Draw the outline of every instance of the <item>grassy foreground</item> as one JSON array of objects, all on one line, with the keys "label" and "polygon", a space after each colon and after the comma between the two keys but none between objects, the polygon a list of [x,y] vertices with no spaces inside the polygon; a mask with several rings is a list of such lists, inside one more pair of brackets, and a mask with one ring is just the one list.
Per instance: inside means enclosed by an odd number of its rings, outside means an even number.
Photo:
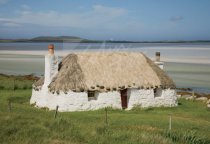
[{"label": "grassy foreground", "polygon": [[[29,105],[29,101],[31,94],[31,90],[29,86],[22,88],[21,86],[14,91],[9,89],[4,88],[0,89],[0,144],[11,144],[9,143],[21,144],[31,143],[36,144],[47,143],[51,144],[70,143],[70,144],[87,143],[93,144],[97,143],[104,144],[111,144],[109,143],[118,144],[130,143],[143,144],[169,144],[173,143],[182,144],[186,143],[193,144],[210,144],[210,112],[206,107],[206,103],[181,100],[179,102],[179,106],[175,108],[152,108],[144,109],[136,108],[130,111],[116,110],[108,108],[108,126],[105,122],[105,110],[103,109],[95,111],[81,112],[74,112],[58,113],[56,120],[54,117],[54,111],[49,111],[45,109],[39,109]],[[171,131],[168,130],[169,126],[169,118],[170,114],[172,118],[172,127]],[[10,112],[8,102],[12,103]],[[28,85],[29,82],[25,83]]]}]

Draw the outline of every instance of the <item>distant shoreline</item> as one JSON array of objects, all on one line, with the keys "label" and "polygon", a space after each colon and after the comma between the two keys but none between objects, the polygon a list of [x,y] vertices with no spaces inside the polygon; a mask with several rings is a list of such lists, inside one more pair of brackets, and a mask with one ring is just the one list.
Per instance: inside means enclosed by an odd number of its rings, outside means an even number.
[{"label": "distant shoreline", "polygon": [[59,36],[55,37],[49,36],[39,36],[41,37],[37,37],[29,39],[0,39],[0,43],[30,43],[39,42],[37,43],[44,42],[48,42],[65,43],[210,43],[210,40],[174,40],[176,41],[171,40],[167,40],[151,41],[138,41],[120,40],[91,40],[78,37],[72,36]]},{"label": "distant shoreline", "polygon": [[0,43],[46,43],[50,42],[51,43],[181,43],[179,44],[186,43],[210,43],[210,41],[91,41],[93,40],[87,41],[64,41],[66,40],[62,41],[36,41],[26,40],[22,41],[18,40],[6,40],[0,39]]}]

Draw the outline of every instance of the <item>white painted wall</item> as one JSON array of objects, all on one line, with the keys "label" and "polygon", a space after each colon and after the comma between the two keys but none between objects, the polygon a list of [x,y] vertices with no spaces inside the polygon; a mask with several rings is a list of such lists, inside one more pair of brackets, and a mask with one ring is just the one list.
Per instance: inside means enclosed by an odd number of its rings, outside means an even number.
[{"label": "white painted wall", "polygon": [[[32,95],[30,103],[32,104],[35,103],[37,107],[46,107],[52,110],[56,109],[57,104],[59,107],[58,111],[77,111],[94,110],[107,107],[111,107],[119,109],[121,109],[121,99],[120,94],[118,91],[108,92],[98,93],[98,91],[95,95],[96,99],[88,100],[88,96],[86,92],[79,92],[81,93],[73,92],[71,91],[66,94],[62,92],[59,94],[53,94],[47,91],[45,90],[47,89],[43,89],[39,91],[32,90]],[[162,90],[162,95],[158,97],[154,97],[154,93],[152,89],[150,90],[149,90],[128,89],[127,93],[128,95],[128,110],[132,109],[135,106],[148,107],[173,106],[177,106],[177,102],[176,91],[170,89]]]},{"label": "white painted wall", "polygon": [[177,99],[176,90],[172,89],[168,89],[160,90],[156,91],[159,93],[158,96],[159,97],[155,97],[153,89],[146,90],[140,89],[142,90],[134,89],[129,89],[127,93],[128,95],[128,109],[132,109],[134,106],[149,107],[158,107],[163,106],[168,107],[173,106],[177,106]]},{"label": "white painted wall", "polygon": [[96,92],[95,97],[96,95],[96,100],[90,100],[89,102],[91,106],[91,110],[99,109],[101,108],[110,107],[114,108],[121,109],[121,101],[120,92],[116,91],[112,91],[114,92],[101,92],[103,93]]},{"label": "white painted wall", "polygon": [[50,54],[46,54],[48,55],[45,55],[45,77],[44,86],[47,87],[50,83],[55,75],[57,74],[58,70],[58,57],[54,55]]},{"label": "white painted wall", "polygon": [[86,92],[79,92],[81,93],[73,92],[71,91],[66,94],[62,92],[59,94],[55,94],[57,93],[52,94],[51,92],[46,91],[46,89],[43,89],[39,91],[32,90],[32,96],[30,102],[31,104],[35,104],[38,107],[46,107],[50,109],[51,110],[53,110],[57,107],[55,106],[59,106],[59,111],[79,111],[90,110],[94,110],[107,107],[111,107],[120,109],[121,107],[121,102],[120,93],[116,91],[115,92],[111,92],[97,93],[95,94],[96,98],[97,99],[89,100],[88,101],[88,96]]},{"label": "white painted wall", "polygon": [[36,103],[37,106],[40,107],[47,107],[48,97],[49,93],[48,92],[48,86],[51,82],[55,75],[57,74],[58,70],[58,57],[53,54],[46,54],[45,57],[45,74],[44,85],[41,87],[38,88],[41,90],[37,91],[33,89],[32,90],[32,95],[30,101],[31,104]]},{"label": "white painted wall", "polygon": [[48,98],[47,107],[51,110],[55,109],[57,105],[58,107],[59,105],[59,111],[81,111],[86,109],[87,107],[88,98],[86,93],[84,92],[78,93],[72,92],[68,92],[68,94],[62,93],[62,92],[59,94],[53,94],[49,92],[48,94]]},{"label": "white painted wall", "polygon": [[160,67],[162,69],[164,69],[164,62],[158,61],[154,61],[154,63]]},{"label": "white painted wall", "polygon": [[176,90],[172,89],[165,89],[163,90],[162,91],[162,96],[160,97],[156,97],[155,100],[155,106],[160,107],[158,106],[163,106],[170,107],[177,106],[178,104]]}]

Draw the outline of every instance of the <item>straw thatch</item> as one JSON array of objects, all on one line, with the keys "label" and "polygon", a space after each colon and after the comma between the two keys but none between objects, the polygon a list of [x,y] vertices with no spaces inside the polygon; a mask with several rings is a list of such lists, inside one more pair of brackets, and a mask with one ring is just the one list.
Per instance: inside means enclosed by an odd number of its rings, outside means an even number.
[{"label": "straw thatch", "polygon": [[63,59],[59,65],[59,71],[49,86],[50,91],[55,92],[63,91],[66,92],[70,90],[75,91],[104,91],[119,90],[128,88],[132,88],[147,89],[159,87],[166,88],[175,88],[174,82],[168,77],[166,73],[162,70],[152,61],[143,54],[139,52],[106,52],[102,53],[98,52],[82,52],[80,53],[70,54]]},{"label": "straw thatch", "polygon": [[52,81],[49,86],[50,91],[55,92],[63,91],[66,92],[70,90],[75,91],[103,91],[118,90],[128,88],[142,88],[146,89],[159,87],[166,88],[175,88],[174,82],[168,77],[166,73],[162,70],[148,58],[144,54],[137,52],[107,52],[103,53],[97,52],[86,52],[84,53],[80,53],[70,54],[64,58],[59,65],[59,71],[55,77]]},{"label": "straw thatch", "polygon": [[44,83],[44,77],[41,77],[39,80],[35,81],[34,85],[33,83],[33,87],[35,90],[39,90]]},{"label": "straw thatch", "polygon": [[34,83],[34,86],[40,86],[44,84],[44,77],[42,77]]}]

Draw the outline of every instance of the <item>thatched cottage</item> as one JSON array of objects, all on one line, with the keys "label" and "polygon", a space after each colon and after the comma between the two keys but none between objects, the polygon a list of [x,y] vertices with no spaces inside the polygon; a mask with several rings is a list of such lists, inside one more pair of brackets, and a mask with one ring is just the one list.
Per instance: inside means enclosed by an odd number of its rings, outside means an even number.
[{"label": "thatched cottage", "polygon": [[[45,76],[33,84],[32,96],[30,102],[38,107],[46,107],[52,110],[58,106],[60,111],[75,111],[94,110],[106,107],[111,107],[121,109],[131,109],[135,106],[148,107],[171,106],[177,106],[177,99],[175,85],[171,78],[155,63],[142,53],[138,52],[80,52],[72,53],[63,58],[59,64],[58,59],[54,54],[54,46],[49,44],[49,53],[45,57]],[[159,63],[162,67],[162,63]]]}]

